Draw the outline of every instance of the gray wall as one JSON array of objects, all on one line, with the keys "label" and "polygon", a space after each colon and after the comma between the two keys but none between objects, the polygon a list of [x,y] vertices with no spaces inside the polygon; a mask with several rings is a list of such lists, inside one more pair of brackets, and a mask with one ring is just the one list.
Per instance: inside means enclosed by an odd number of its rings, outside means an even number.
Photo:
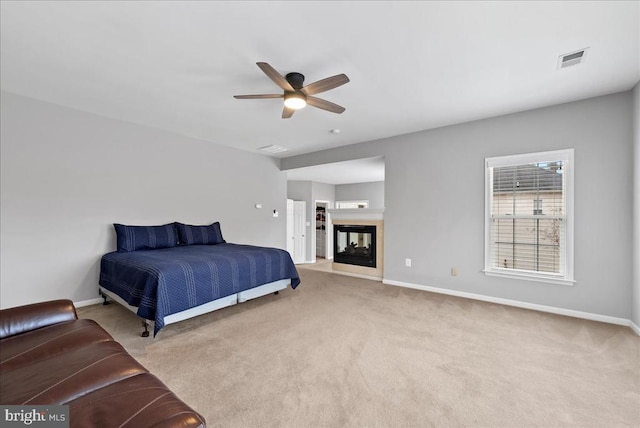
[{"label": "gray wall", "polygon": [[[318,200],[327,201],[331,201],[331,207],[334,207],[333,203],[336,198],[335,193],[336,195],[335,185],[324,183],[316,182],[312,182],[312,196],[314,203]],[[313,208],[313,215],[312,219],[315,219],[315,204]]]},{"label": "gray wall", "polygon": [[[286,214],[286,173],[279,171],[279,162],[275,159],[86,113],[3,92],[1,96],[1,196],[0,303],[4,307],[57,298],[69,298],[77,302],[97,298],[99,260],[102,254],[116,249],[112,222],[147,225],[178,221],[195,224],[207,224],[219,220],[226,241],[281,247],[285,247],[286,215],[272,218],[273,209]],[[263,204],[263,210],[253,208],[258,202]]]},{"label": "gray wall", "polygon": [[640,82],[633,88],[633,112],[634,142],[634,198],[633,196],[634,203],[633,228],[634,226],[633,240],[634,246],[632,263],[634,267],[633,278],[632,307],[632,320],[639,329],[640,327]]},{"label": "gray wall", "polygon": [[[627,319],[631,318],[632,274],[632,184],[633,177],[632,144],[632,93],[626,92],[365,143],[282,159],[283,170],[325,163],[376,156],[385,156],[385,279],[412,284],[438,287],[458,291]],[[567,286],[486,276],[482,273],[484,245],[484,158],[488,157],[560,149],[575,147],[575,286]],[[414,264],[410,269],[404,266],[404,258],[411,258]],[[458,277],[450,276],[450,267],[458,267]]]},{"label": "gray wall", "polygon": [[369,200],[369,208],[373,208],[380,209],[385,207],[384,194],[384,181],[377,182],[361,183],[337,185],[335,187],[335,201],[356,200]]}]

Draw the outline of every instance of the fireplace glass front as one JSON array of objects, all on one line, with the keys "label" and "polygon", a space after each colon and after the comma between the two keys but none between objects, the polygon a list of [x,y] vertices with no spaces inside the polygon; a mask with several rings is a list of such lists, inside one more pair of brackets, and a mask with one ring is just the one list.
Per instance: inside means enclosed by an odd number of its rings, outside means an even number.
[{"label": "fireplace glass front", "polygon": [[376,268],[376,226],[348,225],[334,225],[334,262],[339,263],[357,265]]}]

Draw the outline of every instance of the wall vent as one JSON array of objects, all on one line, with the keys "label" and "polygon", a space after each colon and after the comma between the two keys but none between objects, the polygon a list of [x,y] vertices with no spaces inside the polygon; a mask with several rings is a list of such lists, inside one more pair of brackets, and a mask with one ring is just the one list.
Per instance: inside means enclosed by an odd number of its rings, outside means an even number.
[{"label": "wall vent", "polygon": [[259,150],[268,153],[272,154],[284,152],[289,150],[285,148],[277,145],[267,145],[269,146],[264,146],[257,149]]},{"label": "wall vent", "polygon": [[582,63],[585,59],[587,52],[589,48],[585,48],[580,50],[561,55],[559,56],[558,61],[558,69],[566,68],[572,66]]}]

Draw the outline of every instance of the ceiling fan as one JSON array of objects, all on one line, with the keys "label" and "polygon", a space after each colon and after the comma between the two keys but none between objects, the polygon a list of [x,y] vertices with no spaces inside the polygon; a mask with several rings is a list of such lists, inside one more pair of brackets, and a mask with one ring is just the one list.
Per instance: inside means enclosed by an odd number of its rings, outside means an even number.
[{"label": "ceiling fan", "polygon": [[274,82],[285,92],[281,94],[237,95],[233,97],[237,99],[261,99],[284,98],[284,108],[282,114],[283,119],[291,118],[296,110],[300,109],[308,105],[331,112],[339,114],[345,111],[345,108],[329,101],[315,97],[313,95],[333,89],[349,82],[349,78],[344,74],[337,75],[320,80],[303,87],[304,77],[301,73],[295,72],[289,73],[284,77],[266,62],[257,62],[258,67]]}]

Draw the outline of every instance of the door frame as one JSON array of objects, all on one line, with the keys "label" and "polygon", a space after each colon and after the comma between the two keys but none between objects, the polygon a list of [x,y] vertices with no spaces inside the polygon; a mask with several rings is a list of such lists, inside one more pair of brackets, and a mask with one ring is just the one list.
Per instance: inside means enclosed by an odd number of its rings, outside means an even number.
[{"label": "door frame", "polygon": [[[293,236],[286,238],[289,239],[293,239],[294,242],[291,248],[293,249],[292,259],[295,264],[301,264],[306,263],[307,247],[307,240],[306,201],[294,200],[287,199],[292,202],[293,207],[293,216],[289,216],[289,211],[288,209],[287,223],[291,222],[291,228],[287,227],[289,234],[289,230],[293,231]],[[300,222],[301,219],[302,226],[301,242],[296,242],[296,224]],[[296,245],[300,248],[302,253],[300,256],[302,258],[296,258],[297,253],[296,251]],[[296,210],[301,214],[301,218],[296,218]],[[296,209],[301,206],[302,209]]]},{"label": "door frame", "polygon": [[[329,260],[333,258],[333,226],[331,220],[329,211],[331,208],[331,201],[327,200],[323,200],[319,199],[314,201],[314,219],[317,205],[321,204],[325,205],[325,223],[326,221],[325,231],[326,235],[325,240],[325,259]],[[314,263],[317,257],[316,250],[316,235],[314,232],[312,239],[312,259]],[[315,225],[314,230],[315,232]]]}]

